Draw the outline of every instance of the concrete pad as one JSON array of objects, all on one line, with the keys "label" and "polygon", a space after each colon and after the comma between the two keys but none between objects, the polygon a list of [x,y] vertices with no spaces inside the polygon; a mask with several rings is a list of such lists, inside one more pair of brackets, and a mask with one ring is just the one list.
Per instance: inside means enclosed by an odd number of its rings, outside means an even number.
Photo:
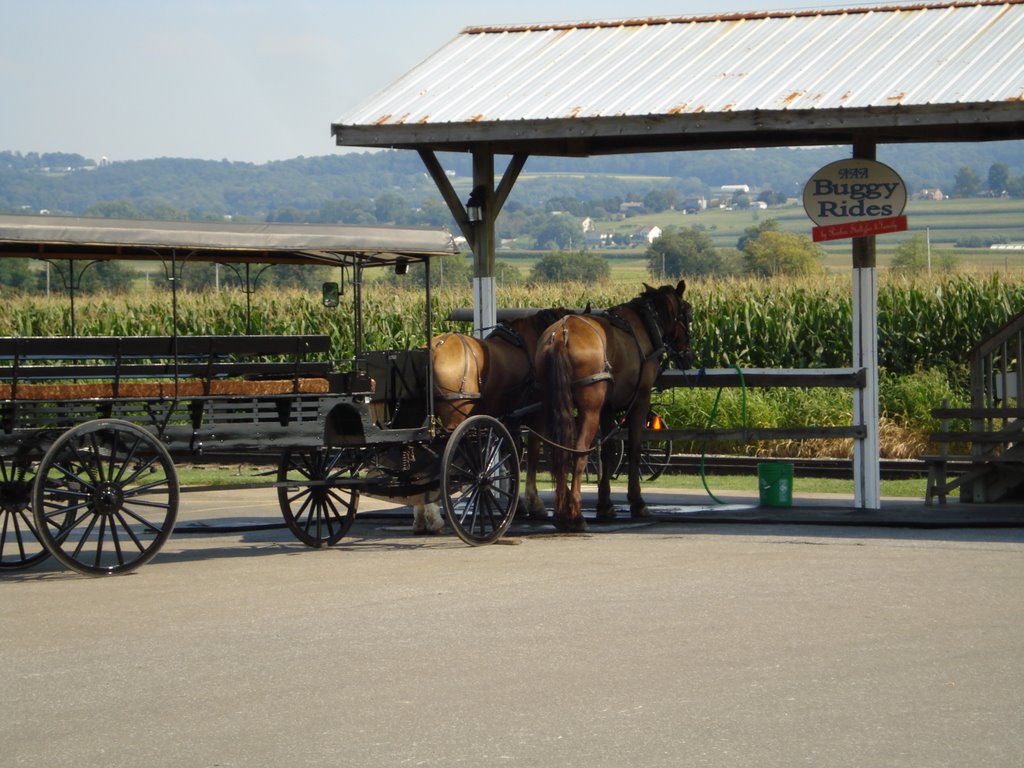
[{"label": "concrete pad", "polygon": [[[622,520],[584,535],[559,535],[547,523],[516,523],[511,546],[468,547],[452,535],[416,538],[401,531],[408,510],[383,506],[359,516],[349,536],[333,549],[311,551],[274,526],[276,497],[265,490],[184,495],[181,527],[154,561],[129,576],[87,579],[49,564],[0,577],[5,711],[0,727],[5,766],[92,767],[502,765],[578,768],[641,766],[764,767],[963,766],[1017,767],[1024,752],[1024,731],[1014,726],[1024,708],[1024,530],[1020,528],[911,528],[699,521],[677,512],[679,498],[664,501],[679,520]],[[256,522],[233,532],[217,532],[219,522]]]}]

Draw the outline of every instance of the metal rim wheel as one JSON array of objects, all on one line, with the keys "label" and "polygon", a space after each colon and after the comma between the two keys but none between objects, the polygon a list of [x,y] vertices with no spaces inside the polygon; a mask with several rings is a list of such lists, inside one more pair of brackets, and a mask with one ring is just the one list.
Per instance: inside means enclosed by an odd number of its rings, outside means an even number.
[{"label": "metal rim wheel", "polygon": [[449,524],[463,542],[475,546],[494,542],[504,534],[514,517],[519,491],[519,453],[516,443],[502,423],[490,416],[476,415],[459,424],[448,439],[442,459],[441,496]]},{"label": "metal rim wheel", "polygon": [[651,441],[643,443],[640,453],[640,470],[641,478],[646,481],[653,481],[662,475],[669,463],[672,447],[670,441],[662,441],[656,442]]},{"label": "metal rim wheel", "polygon": [[33,462],[24,462],[16,456],[0,456],[0,570],[13,570],[27,568],[50,557],[50,553],[39,540],[31,511],[32,489],[34,474]]},{"label": "metal rim wheel", "polygon": [[[611,442],[612,446],[611,469],[610,475],[611,479],[617,479],[624,464],[625,452],[625,441],[613,438]],[[584,477],[588,482],[600,480],[601,458],[601,446],[599,445],[589,453],[584,472]]]},{"label": "metal rim wheel", "polygon": [[62,434],[50,447],[41,460],[35,480],[32,500],[36,529],[43,544],[63,565],[87,575],[106,575],[131,571],[154,557],[172,532],[177,515],[179,494],[177,477],[173,462],[165,446],[148,431],[132,423],[114,419],[99,419],[81,424]]},{"label": "metal rim wheel", "polygon": [[279,505],[286,523],[295,536],[306,545],[315,548],[331,547],[347,534],[354,521],[358,504],[358,490],[336,485],[339,478],[352,476],[353,472],[342,451],[314,450],[310,451],[286,451],[282,456],[278,471],[278,482],[284,484],[278,487]]},{"label": "metal rim wheel", "polygon": [[[652,481],[661,476],[669,465],[672,453],[672,443],[668,440],[663,441],[645,441],[642,445],[640,455],[640,469],[642,480]],[[648,417],[646,427],[653,430],[668,429],[664,419],[658,414],[651,412]]]}]

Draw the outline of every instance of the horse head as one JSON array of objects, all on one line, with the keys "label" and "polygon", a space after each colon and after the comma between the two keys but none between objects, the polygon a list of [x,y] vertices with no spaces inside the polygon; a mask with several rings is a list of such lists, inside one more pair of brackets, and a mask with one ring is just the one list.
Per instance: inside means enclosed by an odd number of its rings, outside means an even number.
[{"label": "horse head", "polygon": [[650,300],[655,310],[662,333],[662,338],[670,357],[679,369],[687,369],[692,365],[693,359],[691,344],[690,326],[692,321],[692,307],[684,298],[686,285],[683,279],[674,288],[668,285],[657,288],[644,284],[646,297]]}]

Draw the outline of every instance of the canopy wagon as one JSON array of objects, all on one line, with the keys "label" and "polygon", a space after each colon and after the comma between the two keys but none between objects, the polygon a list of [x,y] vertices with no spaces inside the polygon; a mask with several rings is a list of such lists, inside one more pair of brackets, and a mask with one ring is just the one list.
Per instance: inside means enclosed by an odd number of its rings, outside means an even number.
[{"label": "canopy wagon", "polygon": [[[477,415],[446,434],[435,420],[430,357],[425,346],[431,334],[430,262],[457,252],[447,231],[375,227],[251,225],[126,221],[54,217],[0,216],[0,257],[34,257],[59,268],[70,295],[71,312],[65,336],[0,337],[0,568],[26,568],[49,556],[86,575],[131,571],[151,559],[173,532],[180,494],[175,460],[224,454],[277,468],[275,484],[284,521],[299,540],[312,547],[330,546],[345,536],[354,520],[360,495],[407,500],[439,496],[452,529],[468,544],[486,544],[502,536],[514,516],[519,480],[519,451],[507,428],[496,418]],[[180,335],[176,286],[185,268],[197,261],[229,265],[242,279],[247,299],[266,264],[325,265],[339,268],[339,280],[324,285],[324,305],[336,305],[339,289],[351,295],[354,350],[332,350],[329,335]],[[168,334],[159,336],[80,336],[75,333],[74,300],[80,277],[90,264],[107,258],[160,262],[171,285]],[[365,350],[362,293],[374,284],[363,277],[367,269],[387,269],[403,275],[415,263],[426,269],[422,349]]]}]

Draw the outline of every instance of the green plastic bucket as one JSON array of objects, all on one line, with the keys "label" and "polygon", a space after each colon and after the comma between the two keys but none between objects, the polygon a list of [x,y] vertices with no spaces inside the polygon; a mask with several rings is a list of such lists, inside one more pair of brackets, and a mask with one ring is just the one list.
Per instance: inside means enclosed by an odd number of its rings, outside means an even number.
[{"label": "green plastic bucket", "polygon": [[772,463],[759,463],[757,467],[760,505],[771,507],[788,507],[792,505],[793,474],[793,463],[774,462]]}]

